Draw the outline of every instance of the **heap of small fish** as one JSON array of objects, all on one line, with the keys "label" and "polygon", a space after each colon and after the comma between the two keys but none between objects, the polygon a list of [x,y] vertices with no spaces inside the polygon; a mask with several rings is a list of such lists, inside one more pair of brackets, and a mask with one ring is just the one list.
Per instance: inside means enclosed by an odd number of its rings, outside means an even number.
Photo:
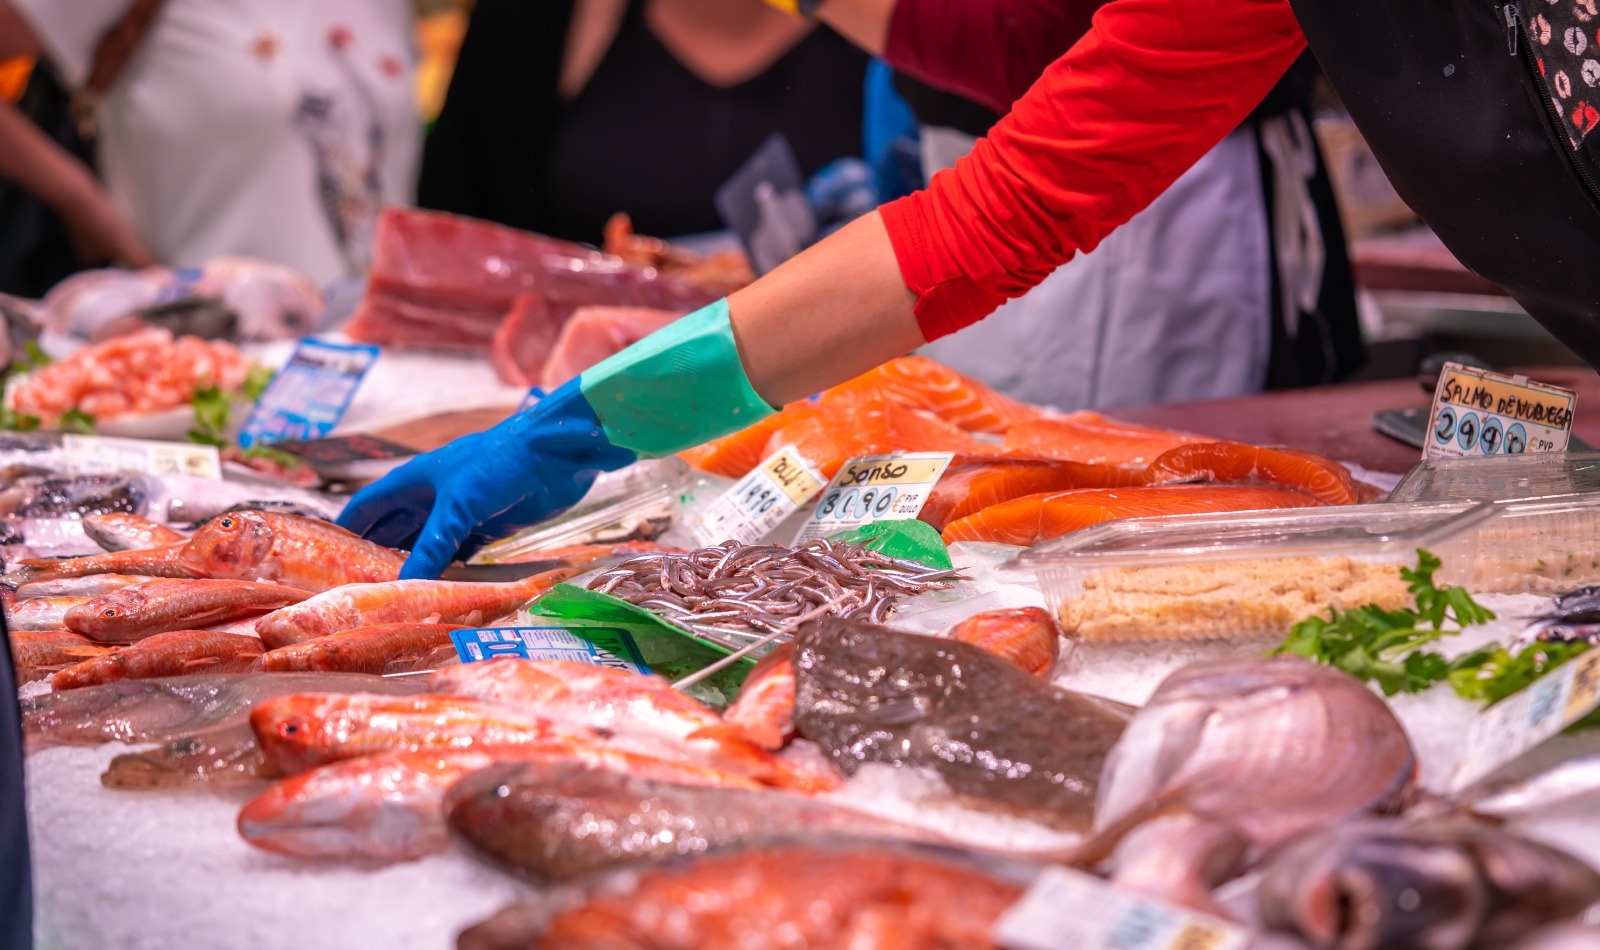
[{"label": "heap of small fish", "polygon": [[793,549],[778,545],[745,545],[732,541],[683,553],[651,553],[630,558],[595,578],[589,588],[661,614],[676,622],[741,627],[772,633],[791,630],[820,616],[857,617],[879,624],[892,613],[896,597],[945,589],[961,577],[959,570],[936,570],[916,561],[893,558],[860,545],[817,539]]}]

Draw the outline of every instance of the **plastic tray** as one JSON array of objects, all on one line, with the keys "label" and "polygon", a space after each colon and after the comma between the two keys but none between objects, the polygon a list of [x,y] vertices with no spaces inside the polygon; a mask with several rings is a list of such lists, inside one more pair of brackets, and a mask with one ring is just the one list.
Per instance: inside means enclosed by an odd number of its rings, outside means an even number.
[{"label": "plastic tray", "polygon": [[676,519],[681,509],[681,499],[691,480],[691,470],[680,459],[642,462],[599,477],[580,503],[560,516],[488,546],[473,557],[471,563],[504,563],[535,558],[543,551],[581,544],[654,539]]},{"label": "plastic tray", "polygon": [[1424,460],[1413,466],[1388,497],[1391,502],[1448,501],[1487,501],[1541,497],[1600,491],[1600,451],[1575,451],[1555,453],[1534,453],[1470,459],[1446,459]]},{"label": "plastic tray", "polygon": [[1069,637],[1091,642],[1235,640],[1283,637],[1295,622],[1334,606],[1348,608],[1374,602],[1394,610],[1411,599],[1397,569],[1415,564],[1419,547],[1433,552],[1445,562],[1436,580],[1442,584],[1458,584],[1470,576],[1475,561],[1474,530],[1497,516],[1493,505],[1473,502],[1358,505],[1306,510],[1166,516],[1113,521],[1076,532],[1024,552],[1018,562],[1034,569],[1047,602],[1057,612]]},{"label": "plastic tray", "polygon": [[1493,505],[1493,517],[1472,532],[1477,554],[1468,588],[1479,593],[1561,593],[1600,583],[1600,492],[1531,499],[1499,501]]}]

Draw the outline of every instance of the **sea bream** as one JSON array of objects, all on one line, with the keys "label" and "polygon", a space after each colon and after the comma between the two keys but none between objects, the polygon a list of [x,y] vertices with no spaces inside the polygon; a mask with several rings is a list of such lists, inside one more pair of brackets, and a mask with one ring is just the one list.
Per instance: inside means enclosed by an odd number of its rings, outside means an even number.
[{"label": "sea bream", "polygon": [[329,522],[294,515],[248,510],[222,513],[201,526],[190,539],[181,561],[195,576],[272,582],[319,593],[342,586],[397,580],[405,555],[365,540]]},{"label": "sea bream", "polygon": [[502,618],[540,597],[551,588],[579,572],[560,568],[510,583],[486,583],[410,580],[348,585],[330,590],[265,616],[255,626],[269,650],[365,626],[398,622],[480,624]]},{"label": "sea bream", "polygon": [[1116,881],[1176,902],[1214,911],[1209,891],[1257,863],[1266,853],[1301,834],[1350,819],[1399,812],[1412,799],[1418,764],[1406,734],[1386,703],[1359,681],[1340,671],[1295,657],[1227,657],[1192,662],[1168,676],[1133,718],[1104,765],[1094,816],[1095,836],[1076,851],[1077,861],[1092,865],[1108,860]]},{"label": "sea bream", "polygon": [[311,594],[301,589],[280,585],[228,580],[195,579],[158,581],[129,586],[75,606],[65,614],[65,626],[96,641],[107,643],[129,643],[151,635],[170,631],[203,629],[251,615],[258,615],[305,600]]}]

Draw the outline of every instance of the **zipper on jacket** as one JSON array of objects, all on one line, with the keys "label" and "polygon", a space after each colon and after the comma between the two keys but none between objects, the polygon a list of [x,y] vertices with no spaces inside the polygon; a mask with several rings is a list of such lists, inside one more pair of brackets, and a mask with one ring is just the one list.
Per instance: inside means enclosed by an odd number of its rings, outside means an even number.
[{"label": "zipper on jacket", "polygon": [[1547,118],[1555,127],[1557,147],[1567,153],[1574,169],[1589,191],[1593,199],[1600,203],[1600,183],[1588,169],[1578,149],[1572,146],[1562,118],[1556,111],[1552,95],[1530,44],[1520,44],[1521,19],[1519,5],[1513,2],[1503,5],[1502,14],[1506,26],[1509,55],[1517,56],[1520,50],[1524,66],[1532,74]]}]

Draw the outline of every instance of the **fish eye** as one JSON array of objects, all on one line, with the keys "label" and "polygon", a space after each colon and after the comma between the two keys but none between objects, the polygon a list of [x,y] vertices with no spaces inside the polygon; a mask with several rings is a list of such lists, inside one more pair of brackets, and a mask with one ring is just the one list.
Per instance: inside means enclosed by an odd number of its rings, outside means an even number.
[{"label": "fish eye", "polygon": [[118,612],[116,608],[112,607],[107,607],[101,611],[101,616],[106,619],[116,619],[118,616]]},{"label": "fish eye", "polygon": [[227,530],[231,529],[235,526],[235,522],[233,518],[229,516],[225,516],[219,519],[218,524],[220,528]]},{"label": "fish eye", "polygon": [[289,720],[280,724],[277,731],[280,737],[287,738],[291,738],[299,734],[303,728],[303,724],[298,720]]}]

